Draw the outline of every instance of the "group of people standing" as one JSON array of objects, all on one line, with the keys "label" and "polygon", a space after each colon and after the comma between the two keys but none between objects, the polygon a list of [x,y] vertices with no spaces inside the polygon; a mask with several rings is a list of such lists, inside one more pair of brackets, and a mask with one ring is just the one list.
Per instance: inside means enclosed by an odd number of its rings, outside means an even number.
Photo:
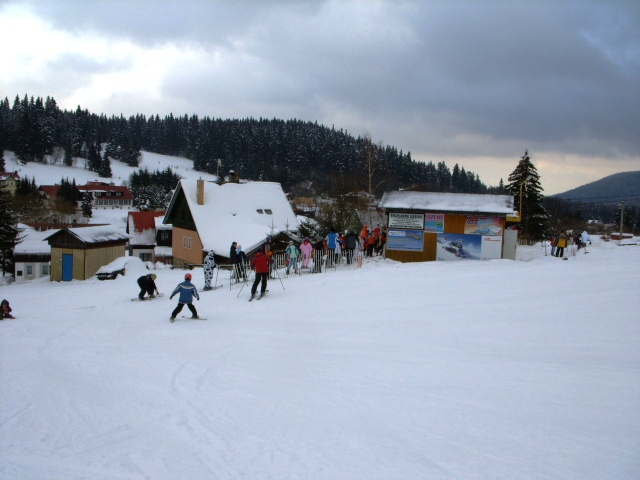
[{"label": "group of people standing", "polygon": [[[557,257],[563,258],[564,250],[569,244],[569,237],[563,229],[560,234],[552,236],[550,243],[551,247],[551,255]],[[591,243],[591,239],[588,232],[584,231],[581,233],[575,235],[574,242],[577,246],[577,251],[584,247],[584,253],[588,253],[586,245]]]},{"label": "group of people standing", "polygon": [[386,243],[387,237],[386,229],[382,228],[378,225],[370,230],[368,226],[364,225],[360,235],[363,249],[368,257],[381,254]]}]

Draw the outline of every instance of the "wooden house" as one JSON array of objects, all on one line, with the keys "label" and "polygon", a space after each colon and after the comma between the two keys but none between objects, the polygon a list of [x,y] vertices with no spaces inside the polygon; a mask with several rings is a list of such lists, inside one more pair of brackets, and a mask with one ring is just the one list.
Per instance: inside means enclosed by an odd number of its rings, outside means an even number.
[{"label": "wooden house", "polygon": [[298,225],[296,217],[279,183],[267,182],[229,183],[220,185],[202,180],[191,182],[183,179],[179,183],[173,195],[163,223],[173,225],[172,236],[173,265],[201,265],[207,253],[212,250],[216,253],[216,262],[221,263],[228,263],[231,244],[235,241],[242,245],[244,251],[248,254],[260,247],[267,237],[273,237],[284,231],[297,231]]},{"label": "wooden house", "polygon": [[93,226],[91,227],[78,227],[59,230],[45,238],[51,247],[51,281],[85,280],[92,277],[102,265],[106,265],[115,259],[125,255],[127,242],[130,237],[122,229],[111,226]]}]

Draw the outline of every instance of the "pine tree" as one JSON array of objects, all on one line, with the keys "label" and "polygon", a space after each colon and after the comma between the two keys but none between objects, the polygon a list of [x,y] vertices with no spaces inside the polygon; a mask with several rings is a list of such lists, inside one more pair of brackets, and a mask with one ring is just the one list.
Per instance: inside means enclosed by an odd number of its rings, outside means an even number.
[{"label": "pine tree", "polygon": [[[510,183],[505,187],[511,194],[515,196],[515,210],[520,212],[521,220],[518,225],[518,228],[525,239],[535,241],[544,239],[546,233],[548,221],[548,217],[547,213],[541,204],[543,197],[542,193],[543,189],[540,183],[540,178],[536,168],[531,161],[527,149],[525,152],[514,171],[510,175],[508,179]],[[520,205],[520,193],[522,187],[522,205]]]},{"label": "pine tree", "polygon": [[0,266],[2,269],[3,276],[8,275],[13,275],[14,271],[14,267],[13,250],[18,243],[22,240],[19,235],[22,230],[17,227],[17,218],[9,200],[9,193],[4,192],[0,192]]},{"label": "pine tree", "polygon": [[82,214],[84,217],[91,218],[92,214],[92,195],[89,191],[85,192],[83,196],[82,207]]},{"label": "pine tree", "polygon": [[106,178],[111,178],[113,175],[111,167],[111,165],[109,157],[105,151],[102,157],[102,158],[98,172],[101,177]]}]

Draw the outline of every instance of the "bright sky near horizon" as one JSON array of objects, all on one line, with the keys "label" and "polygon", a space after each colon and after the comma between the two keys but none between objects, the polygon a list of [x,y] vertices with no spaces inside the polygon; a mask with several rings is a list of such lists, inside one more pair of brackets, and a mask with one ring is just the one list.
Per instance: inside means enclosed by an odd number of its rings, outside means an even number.
[{"label": "bright sky near horizon", "polygon": [[297,118],[343,129],[355,136],[369,134],[375,143],[390,144],[421,161],[445,161],[450,168],[457,164],[478,174],[486,185],[496,185],[510,175],[526,148],[540,175],[545,195],[560,193],[618,172],[640,170],[640,3],[629,1],[590,2],[576,1],[471,2],[465,1],[234,1],[78,1],[10,0],[0,3],[0,39],[5,46],[0,77],[0,97],[52,96],[61,108],[74,109],[79,105],[95,114],[196,115],[217,118]]}]

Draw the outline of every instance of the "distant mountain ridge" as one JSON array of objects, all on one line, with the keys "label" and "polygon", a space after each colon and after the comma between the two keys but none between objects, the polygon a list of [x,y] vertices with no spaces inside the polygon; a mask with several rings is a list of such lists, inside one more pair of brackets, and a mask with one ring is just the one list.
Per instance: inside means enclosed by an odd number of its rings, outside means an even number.
[{"label": "distant mountain ridge", "polygon": [[579,200],[585,202],[595,201],[599,203],[624,201],[629,203],[640,204],[640,171],[633,171],[614,174],[601,179],[559,194],[552,195],[549,197],[571,200]]}]

